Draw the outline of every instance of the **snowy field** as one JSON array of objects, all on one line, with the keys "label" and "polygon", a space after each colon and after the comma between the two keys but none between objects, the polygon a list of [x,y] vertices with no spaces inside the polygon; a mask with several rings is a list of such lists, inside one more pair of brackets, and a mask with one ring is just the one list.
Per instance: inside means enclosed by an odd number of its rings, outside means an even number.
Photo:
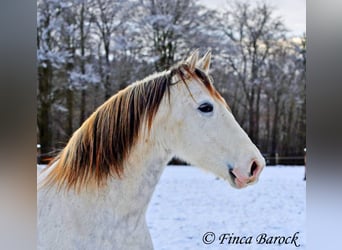
[{"label": "snowy field", "polygon": [[[167,167],[164,172],[154,194],[147,213],[147,220],[154,244],[155,250],[204,249],[305,249],[306,243],[305,227],[306,211],[306,183],[303,179],[304,175],[304,167],[278,167],[266,167],[262,173],[257,184],[240,190],[234,189],[226,182],[217,179],[211,174],[193,167]],[[207,242],[212,244],[203,244],[203,238]],[[221,245],[220,239],[224,240]],[[281,237],[276,239],[276,235]],[[296,247],[295,243],[300,246]]]},{"label": "snowy field", "polygon": [[[154,193],[147,212],[147,221],[154,245],[155,250],[161,250],[242,249],[265,250],[306,249],[305,225],[306,213],[306,183],[303,179],[304,175],[304,167],[300,166],[292,167],[286,166],[266,167],[262,172],[258,183],[243,189],[238,190],[233,188],[226,182],[216,178],[211,174],[194,167],[168,166],[164,171]],[[280,241],[286,241],[290,244],[266,243],[267,241],[274,241],[276,236],[281,236]],[[297,247],[290,240],[297,236],[296,244],[301,246]],[[38,165],[38,171],[46,166]],[[260,238],[260,245],[256,240]],[[203,243],[203,238],[208,244]],[[261,235],[266,234],[266,238]]]}]

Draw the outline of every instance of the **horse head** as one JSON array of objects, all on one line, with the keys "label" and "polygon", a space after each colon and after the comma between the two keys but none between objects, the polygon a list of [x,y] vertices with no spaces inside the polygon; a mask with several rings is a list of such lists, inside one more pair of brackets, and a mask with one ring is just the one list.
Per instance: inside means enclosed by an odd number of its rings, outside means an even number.
[{"label": "horse head", "polygon": [[211,60],[211,53],[207,52],[202,59],[198,59],[198,53],[196,50],[188,59],[183,62],[183,67],[177,67],[178,73],[173,75],[172,84],[170,88],[169,99],[165,98],[166,105],[162,105],[156,116],[155,122],[159,124],[158,127],[162,128],[162,134],[165,135],[164,144],[177,156],[192,164],[209,171],[226,180],[235,188],[241,188],[256,182],[261,172],[265,165],[265,161],[258,149],[238,123],[234,117],[228,105],[218,92],[216,91],[208,74]]}]

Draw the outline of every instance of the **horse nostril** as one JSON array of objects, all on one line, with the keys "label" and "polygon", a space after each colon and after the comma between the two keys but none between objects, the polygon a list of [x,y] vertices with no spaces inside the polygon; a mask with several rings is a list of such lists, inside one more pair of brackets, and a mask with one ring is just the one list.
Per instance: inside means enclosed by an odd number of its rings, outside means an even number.
[{"label": "horse nostril", "polygon": [[254,161],[253,162],[251,167],[250,176],[250,177],[254,175],[258,167],[257,163]]},{"label": "horse nostril", "polygon": [[229,172],[230,175],[233,180],[234,182],[236,178],[236,175],[234,174],[232,169],[230,169]]}]

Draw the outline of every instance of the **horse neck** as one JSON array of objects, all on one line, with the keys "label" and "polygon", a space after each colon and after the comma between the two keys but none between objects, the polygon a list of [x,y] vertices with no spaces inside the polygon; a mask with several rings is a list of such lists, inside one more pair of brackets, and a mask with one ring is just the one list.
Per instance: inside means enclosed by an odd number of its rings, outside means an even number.
[{"label": "horse neck", "polygon": [[115,204],[115,213],[121,212],[129,214],[134,212],[141,213],[142,208],[145,212],[154,190],[167,163],[172,156],[170,151],[162,147],[160,142],[152,139],[144,140],[139,140],[131,152],[124,166],[124,173],[121,179],[114,178],[108,181],[108,198],[111,205]]}]

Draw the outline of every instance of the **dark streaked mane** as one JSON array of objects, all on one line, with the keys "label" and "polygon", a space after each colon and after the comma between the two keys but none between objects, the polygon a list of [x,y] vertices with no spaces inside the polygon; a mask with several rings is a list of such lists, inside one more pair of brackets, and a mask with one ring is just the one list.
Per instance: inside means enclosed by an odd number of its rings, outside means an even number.
[{"label": "dark streaked mane", "polygon": [[71,137],[67,145],[48,166],[56,165],[48,175],[43,185],[48,185],[57,184],[58,188],[64,186],[68,189],[73,188],[77,190],[93,181],[99,186],[105,184],[108,177],[113,176],[122,177],[124,169],[123,165],[138,138],[143,123],[147,122],[147,128],[150,129],[154,118],[161,102],[166,92],[169,96],[172,77],[177,74],[185,85],[187,77],[194,77],[204,84],[211,94],[220,97],[205,74],[197,68],[194,72],[191,72],[187,64],[183,63],[174,67],[169,71],[141,81],[131,85],[120,91],[109,99],[94,112]]}]

